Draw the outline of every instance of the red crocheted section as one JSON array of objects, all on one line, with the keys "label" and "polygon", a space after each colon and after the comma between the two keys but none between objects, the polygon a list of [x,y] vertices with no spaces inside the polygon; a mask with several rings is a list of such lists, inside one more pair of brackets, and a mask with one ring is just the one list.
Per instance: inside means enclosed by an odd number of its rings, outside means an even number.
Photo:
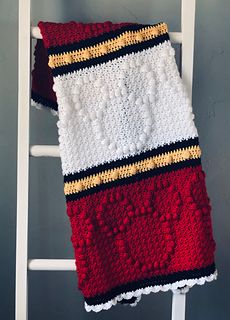
[{"label": "red crocheted section", "polygon": [[[50,101],[56,103],[57,100],[55,92],[53,90],[53,78],[51,70],[48,65],[48,57],[46,48],[44,46],[43,41],[39,40],[38,40],[35,47],[34,55],[35,57],[34,68],[32,72],[32,92],[47,100],[47,107],[50,107],[49,102]],[[35,102],[40,103],[39,99],[34,98]]]},{"label": "red crocheted section", "polygon": [[57,23],[45,22],[39,21],[38,25],[41,31],[46,48],[55,46],[59,46],[69,44],[101,35],[108,32],[117,30],[127,25],[134,24],[132,23],[125,22],[123,23],[113,23],[109,21],[104,22],[100,23],[79,23],[72,21],[68,23]]},{"label": "red crocheted section", "polygon": [[186,168],[152,177],[127,185],[123,185],[102,191],[78,200],[67,203],[67,212],[71,221],[72,231],[71,238],[75,253],[78,276],[78,286],[82,291],[85,297],[91,297],[108,292],[113,288],[123,284],[160,275],[166,275],[177,272],[202,268],[211,265],[214,261],[215,242],[213,238],[210,213],[211,209],[205,186],[205,176],[201,166]]}]

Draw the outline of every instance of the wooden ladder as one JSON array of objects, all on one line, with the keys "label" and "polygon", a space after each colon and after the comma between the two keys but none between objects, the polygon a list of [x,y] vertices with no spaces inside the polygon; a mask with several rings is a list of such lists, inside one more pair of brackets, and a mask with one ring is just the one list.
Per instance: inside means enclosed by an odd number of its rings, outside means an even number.
[{"label": "wooden ladder", "polygon": [[[15,320],[28,320],[28,290],[27,286],[28,278],[28,270],[33,271],[39,270],[62,271],[75,271],[75,259],[28,259],[28,213],[29,177],[29,163],[30,157],[59,157],[59,150],[58,146],[30,145],[29,136],[30,127],[29,118],[30,113],[31,73],[31,40],[34,39],[42,38],[38,28],[36,27],[31,27],[30,6],[31,6],[30,0],[19,0],[19,25],[18,44],[19,48],[18,69],[18,138],[17,161],[17,215],[16,258],[16,279],[15,302]],[[190,98],[192,99],[193,64],[194,42],[195,12],[195,4],[196,0],[181,0],[181,32],[170,32],[170,38],[172,42],[181,45],[181,53],[180,57],[181,61],[181,72],[182,78],[187,88]],[[172,311],[171,320],[185,320],[185,309],[186,293],[172,294]]]}]

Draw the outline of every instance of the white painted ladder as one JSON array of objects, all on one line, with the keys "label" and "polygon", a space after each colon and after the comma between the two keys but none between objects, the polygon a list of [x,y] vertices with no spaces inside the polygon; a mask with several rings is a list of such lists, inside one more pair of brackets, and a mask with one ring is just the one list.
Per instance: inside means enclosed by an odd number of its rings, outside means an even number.
[{"label": "white painted ladder", "polygon": [[[30,6],[30,0],[19,0],[19,25],[18,44],[19,48],[18,71],[18,139],[17,162],[17,225],[16,248],[16,281],[15,304],[15,320],[28,320],[28,291],[27,287],[28,275],[28,270],[34,271],[38,270],[63,271],[75,271],[75,266],[74,259],[64,260],[66,259],[28,259],[28,205],[29,183],[29,157],[59,157],[58,146],[29,145],[29,131],[30,95],[31,86],[30,82],[31,72],[31,38],[41,38],[41,35],[37,27],[31,27]],[[181,0],[181,32],[174,32],[170,33],[171,40],[175,43],[181,44],[181,74],[190,96],[192,98],[193,61],[194,41],[195,5],[196,0]],[[186,294],[174,294],[172,300],[172,313],[171,320],[185,320],[185,308]]]}]

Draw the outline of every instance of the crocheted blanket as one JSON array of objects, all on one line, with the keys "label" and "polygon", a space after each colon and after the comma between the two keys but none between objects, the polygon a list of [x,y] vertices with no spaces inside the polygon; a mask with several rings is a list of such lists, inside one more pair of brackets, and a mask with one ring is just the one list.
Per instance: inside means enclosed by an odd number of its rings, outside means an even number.
[{"label": "crocheted blanket", "polygon": [[172,290],[177,291],[186,290],[196,284],[202,284],[217,278],[217,274],[214,259],[216,245],[213,238],[210,201],[206,189],[205,175],[201,163],[201,152],[190,99],[180,77],[175,58],[175,51],[170,42],[167,25],[163,23],[148,25],[133,23],[113,23],[109,22],[85,24],[73,22],[65,23],[50,23],[40,22],[39,27],[44,40],[38,40],[36,45],[32,87],[32,104],[39,108],[43,106],[58,116],[57,124],[67,212],[72,229],[71,239],[75,255],[78,279],[78,287],[84,296],[86,311],[99,311],[120,303],[136,305],[144,293]]}]

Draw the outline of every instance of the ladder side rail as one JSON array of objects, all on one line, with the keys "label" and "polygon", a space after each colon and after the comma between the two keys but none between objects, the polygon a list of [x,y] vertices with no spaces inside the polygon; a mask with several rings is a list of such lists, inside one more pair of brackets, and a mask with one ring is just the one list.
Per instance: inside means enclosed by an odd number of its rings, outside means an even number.
[{"label": "ladder side rail", "polygon": [[[194,45],[195,20],[196,0],[181,0],[181,25],[182,39],[182,43],[181,54],[182,52],[181,60],[181,64],[182,68],[181,72],[183,83],[185,84],[191,103],[192,101],[192,94],[193,72]],[[173,293],[172,298],[172,305],[171,320],[185,320],[186,300],[186,292],[182,293]]]},{"label": "ladder side rail", "polygon": [[16,280],[15,287],[15,320],[28,320],[27,292],[27,273],[28,239],[28,206],[29,184],[29,119],[30,97],[30,54],[31,50],[30,27],[30,0],[19,0],[18,51],[18,122],[17,153],[17,215],[16,238],[16,267],[15,274]]}]

